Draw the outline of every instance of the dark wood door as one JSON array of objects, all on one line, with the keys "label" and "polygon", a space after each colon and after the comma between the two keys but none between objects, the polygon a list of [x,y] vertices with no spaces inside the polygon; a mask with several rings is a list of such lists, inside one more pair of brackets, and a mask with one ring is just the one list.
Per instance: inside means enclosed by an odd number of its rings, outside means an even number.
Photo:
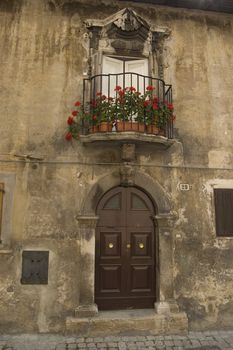
[{"label": "dark wood door", "polygon": [[136,188],[117,187],[105,194],[98,205],[97,214],[100,218],[97,226],[96,245],[95,300],[100,309],[152,308],[156,298],[155,267],[155,230],[152,216],[155,215],[153,204],[146,194]]}]

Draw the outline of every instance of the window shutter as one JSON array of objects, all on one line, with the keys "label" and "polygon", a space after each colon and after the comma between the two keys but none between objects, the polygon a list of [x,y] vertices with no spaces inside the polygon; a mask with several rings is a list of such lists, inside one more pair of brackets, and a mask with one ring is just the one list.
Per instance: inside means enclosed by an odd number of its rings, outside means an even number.
[{"label": "window shutter", "polygon": [[[125,70],[126,74],[128,72],[140,74],[146,76],[148,76],[148,61],[149,60],[145,59],[144,60],[140,60],[126,61],[125,64]],[[134,86],[139,92],[144,93],[146,88],[149,84],[149,82],[148,78],[146,78],[134,76],[126,75],[126,86]]]},{"label": "window shutter", "polygon": [[[107,76],[102,78],[102,92],[104,95],[114,97],[116,92],[114,90],[117,84],[118,85],[123,86],[123,77],[122,75],[120,76],[113,76],[107,77]],[[103,64],[102,73],[105,74],[114,74],[123,73],[123,61],[109,57],[103,56]],[[109,90],[108,88],[109,85]]]},{"label": "window shutter", "polygon": [[1,234],[2,220],[3,204],[3,198],[4,188],[4,184],[2,183],[0,183],[0,243],[1,241]]},{"label": "window shutter", "polygon": [[216,230],[217,236],[232,236],[233,238],[233,189],[214,189],[215,208],[216,220]]}]

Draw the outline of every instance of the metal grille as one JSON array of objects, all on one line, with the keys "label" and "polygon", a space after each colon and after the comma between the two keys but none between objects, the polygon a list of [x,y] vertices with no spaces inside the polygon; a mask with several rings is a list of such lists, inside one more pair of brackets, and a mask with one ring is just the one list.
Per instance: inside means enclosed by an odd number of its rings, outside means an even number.
[{"label": "metal grille", "polygon": [[23,251],[22,270],[22,274],[21,283],[24,284],[48,284],[48,272],[49,252],[47,251]]},{"label": "metal grille", "polygon": [[233,236],[233,189],[214,189],[215,206],[216,226],[216,232],[218,236]]}]

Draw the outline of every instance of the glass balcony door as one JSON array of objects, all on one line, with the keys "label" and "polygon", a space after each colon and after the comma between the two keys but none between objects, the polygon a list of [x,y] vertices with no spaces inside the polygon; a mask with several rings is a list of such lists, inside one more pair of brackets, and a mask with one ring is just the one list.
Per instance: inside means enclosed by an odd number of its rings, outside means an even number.
[{"label": "glass balcony door", "polygon": [[116,92],[115,90],[116,86],[120,86],[124,88],[132,86],[136,88],[137,91],[144,93],[149,79],[143,76],[148,76],[148,60],[146,59],[131,60],[125,59],[118,59],[110,57],[104,56],[103,55],[102,75],[102,93],[108,97],[116,97]]}]

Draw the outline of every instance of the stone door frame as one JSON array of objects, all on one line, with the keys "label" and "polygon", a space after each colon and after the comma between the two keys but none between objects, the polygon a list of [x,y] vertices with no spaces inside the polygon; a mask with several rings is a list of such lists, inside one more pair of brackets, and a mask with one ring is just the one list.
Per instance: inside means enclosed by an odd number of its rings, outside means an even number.
[{"label": "stone door frame", "polygon": [[[95,290],[94,286],[95,280],[94,274],[95,268],[95,231],[98,220],[98,216],[96,216],[96,211],[97,205],[103,194],[115,187],[122,185],[120,174],[114,172],[100,178],[89,190],[83,201],[80,212],[77,216],[79,228],[81,259],[83,268],[80,269],[82,276],[80,276],[80,287],[79,304],[75,311],[76,317],[91,317],[98,313],[97,305],[94,303],[95,295]],[[155,303],[155,309],[157,313],[164,313],[177,312],[178,308],[174,299],[173,274],[173,234],[172,230],[175,216],[171,209],[171,205],[167,194],[163,188],[158,182],[148,175],[141,171],[135,171],[133,186],[137,187],[150,194],[150,196],[157,205],[157,214],[155,217],[157,224],[157,228],[159,236],[159,263],[160,269],[159,274],[160,278],[159,289],[159,301]]]}]

